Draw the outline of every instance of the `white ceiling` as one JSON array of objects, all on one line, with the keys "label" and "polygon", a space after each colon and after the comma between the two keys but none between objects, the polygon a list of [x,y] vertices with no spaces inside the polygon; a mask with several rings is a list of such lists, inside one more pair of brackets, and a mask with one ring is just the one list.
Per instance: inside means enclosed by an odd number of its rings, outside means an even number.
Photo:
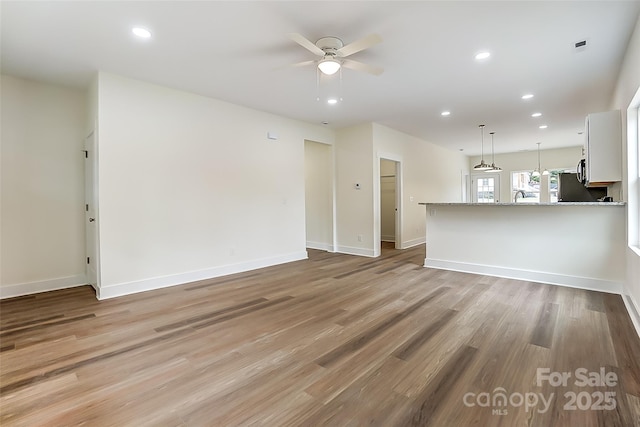
[{"label": "white ceiling", "polygon": [[[640,1],[501,1],[323,2],[119,1],[1,1],[1,69],[3,73],[84,88],[97,70],[115,73],[224,100],[284,116],[338,128],[371,120],[470,155],[480,153],[480,124],[486,124],[485,154],[488,148],[488,132],[495,131],[496,152],[535,150],[537,141],[545,148],[581,145],[585,114],[607,110],[626,48],[640,11]],[[317,100],[315,67],[289,67],[285,65],[316,58],[285,36],[294,31],[314,41],[323,36],[338,36],[347,44],[374,32],[385,41],[350,58],[385,68],[383,75],[373,76],[346,69],[342,74],[342,102],[333,106]],[[131,35],[131,26],[146,26],[154,36],[145,42]],[[493,56],[480,64],[473,56],[480,50],[489,50]],[[573,43],[587,39],[587,48],[577,53]],[[528,92],[536,95],[526,102],[520,96]],[[451,110],[449,118],[440,116],[442,110]],[[543,113],[541,118],[530,117],[536,111]],[[548,130],[537,129],[539,124],[548,124]]]}]

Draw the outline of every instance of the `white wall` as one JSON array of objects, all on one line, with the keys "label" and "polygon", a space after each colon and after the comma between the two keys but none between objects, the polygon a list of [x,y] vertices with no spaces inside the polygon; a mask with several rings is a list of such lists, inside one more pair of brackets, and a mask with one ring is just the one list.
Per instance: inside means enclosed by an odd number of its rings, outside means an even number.
[{"label": "white wall", "polygon": [[[336,215],[337,247],[335,251],[359,255],[374,256],[373,217],[373,172],[372,123],[368,123],[336,131],[335,153],[336,165]],[[360,184],[360,189],[355,189],[355,184]]]},{"label": "white wall", "polygon": [[331,145],[306,140],[305,145],[305,190],[306,246],[310,248],[333,251],[333,153]]},{"label": "white wall", "polygon": [[[402,173],[396,178],[402,181],[402,203],[400,209],[402,228],[398,233],[401,238],[400,247],[404,248],[424,242],[424,209],[417,204],[422,201],[461,201],[461,173],[467,170],[468,161],[466,156],[376,123],[369,123],[339,130],[336,135],[337,219],[338,251],[367,256],[377,256],[379,252],[380,236],[380,201],[379,160],[383,158],[401,162]],[[361,185],[359,190],[354,187],[357,182]]]},{"label": "white wall", "polygon": [[0,118],[1,138],[1,237],[0,298],[84,284],[84,208],[83,153],[85,114],[85,94],[78,90],[30,81],[4,75],[0,77],[1,114]]},{"label": "white wall", "polygon": [[375,155],[389,155],[396,158],[401,158],[402,166],[402,202],[401,211],[403,228],[400,233],[402,238],[401,247],[404,248],[424,242],[425,234],[424,206],[418,206],[418,202],[461,202],[461,175],[468,170],[468,158],[456,151],[452,151],[379,124],[373,124],[373,138]]},{"label": "white wall", "polygon": [[[531,151],[525,151],[509,153],[495,154],[495,164],[504,170],[500,174],[500,202],[512,202],[511,187],[511,173],[515,171],[534,170],[538,163],[537,146]],[[579,161],[582,157],[582,146],[556,149],[540,150],[540,156],[541,168],[550,170],[554,169],[567,168],[575,169]],[[473,156],[469,158],[468,166],[471,171],[474,165],[480,163],[481,156]],[[486,155],[484,160],[487,161]],[[477,172],[483,174],[485,172]]]},{"label": "white wall", "polygon": [[[623,117],[623,123],[627,124],[627,111],[634,96],[640,89],[640,18],[639,18],[632,36],[629,42],[620,73],[612,99],[611,109],[620,109]],[[632,153],[630,157],[624,156],[624,172],[623,191],[628,201],[627,211],[628,230],[638,230],[640,219],[640,183],[638,177],[640,170],[638,162],[638,147],[629,146],[627,139],[627,128],[623,125],[623,153]],[[635,318],[636,327],[640,335],[640,248],[634,249],[627,247],[626,252],[627,270],[625,291],[630,298],[631,304],[635,306],[635,313],[630,311]],[[628,243],[634,245],[634,236],[628,238]]]},{"label": "white wall", "polygon": [[[296,121],[207,98],[101,72],[99,76],[99,217],[101,268],[100,299],[305,258],[304,139],[333,143],[333,134],[329,129]],[[280,138],[275,141],[267,139],[267,132],[274,132]]]}]

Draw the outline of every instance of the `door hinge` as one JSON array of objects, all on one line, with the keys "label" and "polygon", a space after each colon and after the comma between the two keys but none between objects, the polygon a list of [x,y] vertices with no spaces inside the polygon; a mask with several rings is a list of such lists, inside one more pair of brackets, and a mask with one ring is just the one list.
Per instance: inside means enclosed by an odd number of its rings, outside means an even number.
[{"label": "door hinge", "polygon": [[85,158],[88,158],[88,150],[81,150],[84,152],[85,156]]},{"label": "door hinge", "polygon": [[85,204],[85,209],[88,213],[89,207],[89,205],[87,204]]},{"label": "door hinge", "polygon": [[87,264],[90,264],[90,257],[87,257]]}]

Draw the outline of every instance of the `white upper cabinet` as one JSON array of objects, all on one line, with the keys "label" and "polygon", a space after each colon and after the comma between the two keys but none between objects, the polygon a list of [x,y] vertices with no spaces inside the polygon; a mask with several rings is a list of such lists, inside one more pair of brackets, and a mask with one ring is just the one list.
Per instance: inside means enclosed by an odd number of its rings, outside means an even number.
[{"label": "white upper cabinet", "polygon": [[586,119],[585,128],[586,139],[585,144],[586,174],[586,186],[604,186],[616,182],[622,181],[622,147],[621,124],[621,115],[619,110],[589,114]]}]

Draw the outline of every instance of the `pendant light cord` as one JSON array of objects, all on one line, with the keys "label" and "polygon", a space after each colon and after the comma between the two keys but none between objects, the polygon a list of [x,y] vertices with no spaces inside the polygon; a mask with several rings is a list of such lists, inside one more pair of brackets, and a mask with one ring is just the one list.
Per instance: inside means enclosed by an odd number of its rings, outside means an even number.
[{"label": "pendant light cord", "polygon": [[492,166],[495,166],[495,161],[494,144],[494,136],[495,132],[490,132],[491,138],[492,157]]},{"label": "pendant light cord", "polygon": [[484,129],[485,125],[483,124],[478,126],[481,128],[481,164],[484,163],[484,151],[483,147],[484,143]]}]

